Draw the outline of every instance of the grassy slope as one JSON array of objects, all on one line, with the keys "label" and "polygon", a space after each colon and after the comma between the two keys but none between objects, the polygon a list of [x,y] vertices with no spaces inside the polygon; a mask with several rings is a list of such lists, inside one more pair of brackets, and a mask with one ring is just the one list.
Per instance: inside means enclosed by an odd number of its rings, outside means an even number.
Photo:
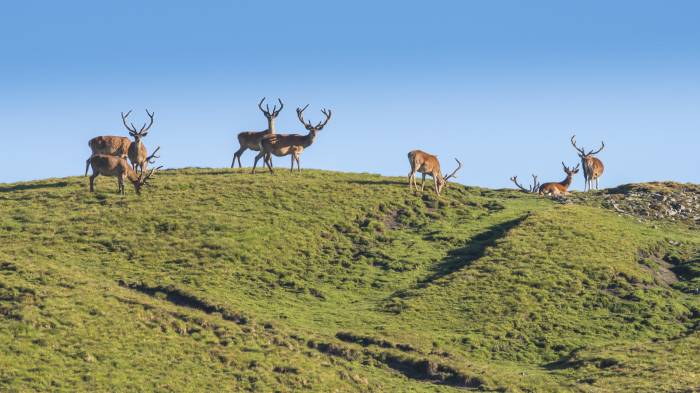
[{"label": "grassy slope", "polygon": [[301,176],[284,173],[252,176],[231,171],[189,169],[163,172],[143,197],[115,195],[115,180],[99,178],[95,195],[86,192],[86,178],[71,178],[0,186],[0,390],[85,390],[292,391],[304,388],[315,391],[459,391],[459,386],[518,391],[678,390],[700,386],[700,297],[674,288],[663,280],[657,257],[672,253],[680,261],[692,259],[700,249],[700,235],[680,225],[640,223],[594,207],[560,204],[521,193],[451,186],[439,201],[431,194],[409,193],[403,179],[360,174],[307,171]]}]

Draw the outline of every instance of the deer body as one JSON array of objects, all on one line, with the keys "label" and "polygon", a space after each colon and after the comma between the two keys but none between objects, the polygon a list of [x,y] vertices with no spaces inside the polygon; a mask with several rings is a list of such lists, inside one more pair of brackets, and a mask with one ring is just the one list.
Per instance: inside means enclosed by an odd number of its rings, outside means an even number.
[{"label": "deer body", "polygon": [[[434,188],[437,195],[439,196],[442,190],[447,183],[448,178],[455,177],[456,172],[461,168],[461,164],[458,159],[458,168],[446,177],[443,177],[437,156],[418,150],[413,150],[408,153],[408,158],[411,169],[408,175],[409,187],[411,189],[413,185],[417,191],[423,191],[425,182],[426,175],[431,175],[434,181]],[[420,190],[418,188],[415,177],[417,172],[422,173],[422,182]]]},{"label": "deer body", "polygon": [[303,118],[303,111],[309,106],[307,105],[302,109],[297,107],[297,114],[299,119],[309,132],[307,135],[291,134],[280,134],[266,135],[260,140],[259,149],[260,153],[256,156],[252,172],[254,173],[259,159],[264,157],[264,162],[268,167],[270,172],[273,172],[271,160],[272,155],[280,157],[291,155],[291,166],[290,171],[293,172],[294,164],[296,160],[298,172],[301,172],[300,167],[300,156],[304,149],[312,145],[315,140],[318,131],[322,130],[330,119],[332,115],[332,111],[323,109],[322,112],[325,116],[325,120],[314,125],[310,122],[305,122]]},{"label": "deer body", "polygon": [[233,168],[237,160],[240,169],[242,167],[240,157],[248,149],[255,151],[259,151],[262,138],[268,135],[275,135],[275,120],[284,106],[281,100],[278,99],[281,108],[277,109],[275,104],[271,112],[268,104],[265,109],[262,108],[262,104],[266,98],[263,98],[258,105],[259,108],[267,119],[268,123],[268,129],[261,131],[248,131],[240,132],[237,136],[239,144],[239,149],[234,153],[231,168]]},{"label": "deer body", "polygon": [[[117,156],[125,158],[127,157],[131,143],[132,143],[130,139],[126,137],[114,136],[98,136],[89,140],[88,144],[91,150],[91,156],[99,154]],[[85,176],[86,175],[90,166],[90,158],[86,162]]]},{"label": "deer body", "polygon": [[597,151],[592,150],[587,153],[583,147],[579,148],[576,143],[574,134],[571,138],[571,142],[573,146],[577,151],[580,158],[584,173],[585,180],[584,191],[592,189],[593,182],[595,182],[595,189],[598,190],[598,179],[603,174],[604,166],[601,160],[594,156],[604,149],[604,142],[601,142],[601,146]]},{"label": "deer body", "polygon": [[563,181],[559,182],[550,182],[542,184],[539,188],[539,195],[551,195],[555,196],[568,194],[568,189],[572,183],[573,177],[577,172],[578,174],[580,164],[573,168],[569,168],[562,162],[563,167],[565,172],[567,176]]}]

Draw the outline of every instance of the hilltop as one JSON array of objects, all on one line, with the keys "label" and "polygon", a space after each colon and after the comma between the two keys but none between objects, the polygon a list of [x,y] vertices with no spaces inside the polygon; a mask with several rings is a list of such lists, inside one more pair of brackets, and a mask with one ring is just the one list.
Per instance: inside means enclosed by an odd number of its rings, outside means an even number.
[{"label": "hilltop", "polygon": [[697,186],[666,183],[629,186],[556,201],[511,190],[494,190],[450,184],[439,200],[432,192],[410,193],[405,178],[308,170],[300,175],[286,173],[249,175],[226,169],[164,170],[140,198],[128,187],[126,196],[117,195],[115,179],[98,178],[96,194],[87,193],[87,178],[77,177],[0,185],[0,391],[261,391],[456,392],[470,389],[488,391],[693,391],[700,388],[700,243],[695,214],[647,215],[638,212],[636,200],[676,203],[678,192],[691,198],[687,205],[697,212]]}]

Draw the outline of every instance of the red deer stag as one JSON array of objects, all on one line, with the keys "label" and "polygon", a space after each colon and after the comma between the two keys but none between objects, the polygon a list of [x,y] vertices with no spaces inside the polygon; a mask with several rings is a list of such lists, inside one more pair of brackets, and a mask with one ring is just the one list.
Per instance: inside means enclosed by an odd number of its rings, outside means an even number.
[{"label": "red deer stag", "polygon": [[285,134],[267,135],[262,138],[260,142],[260,154],[256,155],[252,173],[254,173],[259,159],[264,157],[264,162],[268,167],[270,172],[273,173],[271,156],[274,155],[280,157],[291,155],[291,165],[290,172],[293,172],[294,163],[296,160],[298,171],[300,173],[300,156],[304,149],[308,147],[314,142],[317,132],[322,130],[330,119],[333,111],[324,109],[320,110],[325,115],[325,120],[321,121],[314,125],[310,122],[306,122],[303,117],[303,112],[308,106],[307,104],[303,109],[297,108],[297,115],[299,120],[309,132],[307,135],[291,134]]},{"label": "red deer stag", "polygon": [[532,174],[533,180],[533,184],[527,187],[527,188],[518,183],[517,176],[514,176],[509,179],[522,191],[526,193],[538,193],[541,184],[538,181],[538,176]]},{"label": "red deer stag", "polygon": [[101,175],[111,177],[117,177],[119,187],[118,191],[121,195],[125,194],[124,185],[125,180],[129,180],[134,185],[136,193],[139,194],[142,187],[146,185],[149,178],[158,170],[163,166],[157,167],[146,173],[137,174],[133,167],[129,164],[125,158],[117,156],[98,154],[93,156],[88,160],[93,172],[90,178],[90,192],[94,192],[94,181],[97,176]]},{"label": "red deer stag", "polygon": [[261,131],[246,131],[239,133],[237,137],[240,146],[238,150],[234,153],[231,168],[234,167],[236,160],[238,160],[239,169],[242,167],[240,157],[248,148],[254,151],[259,151],[260,140],[266,135],[275,134],[275,120],[283,108],[284,106],[281,99],[277,98],[281,107],[277,109],[276,104],[270,112],[269,105],[266,104],[266,109],[261,108],[265,98],[264,96],[258,105],[258,106],[268,121],[268,129]]},{"label": "red deer stag", "polygon": [[416,181],[416,172],[420,172],[422,175],[422,182],[420,191],[423,191],[425,182],[426,175],[432,175],[434,182],[434,188],[437,195],[440,196],[441,191],[447,184],[447,182],[450,178],[455,177],[456,173],[461,169],[462,164],[457,158],[458,167],[451,173],[447,176],[443,177],[441,172],[440,163],[437,156],[426,153],[420,150],[413,150],[408,153],[408,159],[411,167],[411,171],[408,175],[409,185],[409,189],[413,185],[417,191],[418,187]]},{"label": "red deer stag", "polygon": [[133,123],[127,125],[127,118],[130,114],[131,110],[124,114],[122,111],[121,115],[124,126],[125,126],[134,140],[128,148],[128,157],[132,164],[132,168],[136,171],[138,170],[142,173],[147,169],[148,161],[147,159],[148,155],[146,147],[142,142],[142,138],[146,137],[150,128],[154,122],[154,113],[150,113],[146,108],[146,112],[149,118],[149,123],[144,125],[137,131]]},{"label": "red deer stag", "polygon": [[598,190],[598,178],[603,174],[604,168],[602,161],[594,156],[604,149],[605,146],[603,141],[601,141],[601,147],[595,151],[592,150],[587,153],[585,152],[584,148],[580,148],[576,145],[575,136],[574,134],[571,138],[571,142],[574,148],[577,150],[583,166],[583,171],[585,179],[584,191],[591,190],[594,180],[595,182],[595,189]]},{"label": "red deer stag", "polygon": [[572,183],[573,175],[578,174],[580,163],[574,168],[569,168],[562,162],[564,172],[568,175],[563,181],[559,182],[550,182],[542,184],[539,188],[539,195],[550,195],[555,196],[564,195],[568,194],[568,189]]}]

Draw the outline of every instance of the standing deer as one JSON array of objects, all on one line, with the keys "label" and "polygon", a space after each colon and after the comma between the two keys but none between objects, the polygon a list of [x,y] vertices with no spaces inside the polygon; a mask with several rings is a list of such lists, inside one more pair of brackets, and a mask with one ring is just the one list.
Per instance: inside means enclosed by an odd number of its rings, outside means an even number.
[{"label": "standing deer", "polygon": [[264,96],[263,99],[259,102],[258,107],[267,119],[268,123],[268,129],[261,131],[246,131],[239,133],[237,137],[240,145],[239,149],[234,153],[231,168],[234,167],[236,160],[238,160],[239,169],[241,166],[240,156],[248,149],[255,151],[259,151],[260,140],[266,135],[275,134],[275,120],[283,108],[284,106],[281,99],[277,98],[281,107],[277,109],[276,104],[270,112],[269,105],[266,104],[266,109],[261,108],[265,98]]},{"label": "standing deer", "polygon": [[111,177],[117,177],[118,183],[118,192],[123,195],[125,194],[124,185],[125,180],[129,180],[134,185],[136,193],[139,194],[142,187],[146,185],[148,180],[161,167],[153,168],[150,172],[146,173],[137,174],[133,167],[129,164],[125,158],[119,156],[98,154],[93,156],[88,160],[93,172],[90,178],[90,192],[94,192],[94,181],[97,176],[101,175]]},{"label": "standing deer", "polygon": [[150,113],[146,108],[146,112],[150,120],[148,124],[145,123],[138,132],[132,122],[131,125],[127,124],[127,118],[130,114],[131,110],[124,114],[122,111],[121,115],[124,126],[125,126],[134,140],[128,148],[128,157],[131,162],[132,167],[135,171],[139,169],[142,174],[147,168],[148,161],[147,158],[148,154],[145,146],[142,142],[142,138],[146,137],[154,121],[154,113]]},{"label": "standing deer", "polygon": [[587,153],[585,152],[584,148],[580,148],[576,145],[575,136],[574,134],[571,138],[571,142],[573,146],[577,151],[583,165],[583,171],[585,179],[584,191],[593,189],[592,188],[593,181],[595,181],[595,188],[598,189],[598,178],[603,174],[604,168],[602,161],[594,156],[604,149],[605,146],[603,141],[601,141],[601,147],[595,151],[592,150]]},{"label": "standing deer", "polygon": [[574,168],[568,168],[562,161],[563,169],[567,176],[563,181],[559,182],[550,182],[542,184],[539,188],[539,195],[551,195],[556,196],[569,194],[568,189],[572,182],[573,176],[579,172],[580,163]]},{"label": "standing deer", "polygon": [[434,182],[434,188],[437,195],[439,196],[443,188],[447,185],[447,181],[452,177],[456,178],[455,174],[461,169],[462,164],[457,158],[458,167],[451,173],[447,176],[443,177],[441,172],[440,163],[437,156],[429,154],[420,150],[413,150],[408,153],[408,159],[411,167],[411,171],[408,175],[409,185],[409,189],[411,189],[411,185],[415,186],[415,190],[419,190],[416,181],[416,172],[420,172],[422,175],[422,181],[420,191],[423,191],[425,182],[426,175],[432,175]]},{"label": "standing deer", "polygon": [[295,109],[299,120],[309,132],[307,135],[291,134],[285,134],[265,135],[260,142],[260,153],[256,156],[252,172],[254,173],[259,159],[264,157],[264,162],[268,167],[271,174],[273,172],[271,155],[282,157],[291,154],[291,165],[290,172],[293,172],[294,162],[296,161],[299,174],[301,172],[300,165],[300,156],[304,149],[308,147],[314,142],[317,132],[322,130],[330,119],[332,115],[332,110],[321,109],[326,120],[320,121],[315,125],[310,122],[306,122],[303,117],[303,111],[308,107],[308,103],[303,109],[299,108]]}]

